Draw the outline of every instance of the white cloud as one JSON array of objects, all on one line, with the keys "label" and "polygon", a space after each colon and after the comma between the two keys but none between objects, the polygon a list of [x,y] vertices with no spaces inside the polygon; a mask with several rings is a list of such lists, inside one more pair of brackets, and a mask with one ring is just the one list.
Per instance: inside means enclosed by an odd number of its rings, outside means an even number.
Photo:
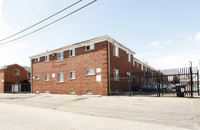
[{"label": "white cloud", "polygon": [[0,0],[0,17],[2,14],[2,12],[3,0]]},{"label": "white cloud", "polygon": [[189,51],[188,53],[182,54],[175,54],[162,57],[160,57],[150,60],[149,63],[151,66],[156,68],[157,69],[172,69],[176,68],[189,67],[189,61],[192,61],[193,62],[193,66],[198,66],[199,62],[198,60],[200,53],[195,53],[191,54]]},{"label": "white cloud", "polygon": [[171,38],[179,38],[184,37],[184,34],[178,34],[171,36]]},{"label": "white cloud", "polygon": [[173,42],[170,40],[165,42],[164,41],[164,45],[169,45]]},{"label": "white cloud", "polygon": [[196,35],[196,36],[195,40],[199,42],[200,42],[200,33],[199,31]]},{"label": "white cloud", "polygon": [[199,11],[196,11],[191,15],[195,16],[199,14]]},{"label": "white cloud", "polygon": [[190,37],[185,40],[189,42],[193,40],[194,39]]},{"label": "white cloud", "polygon": [[160,47],[160,41],[155,41],[151,43],[150,42],[149,46],[154,47]]},{"label": "white cloud", "polygon": [[[30,44],[29,43],[21,42],[17,42],[15,43],[10,43],[5,45],[1,45],[0,48],[0,57],[1,61],[0,63],[0,67],[6,65],[16,63],[24,65],[30,65],[28,57],[26,53],[27,52],[26,49],[29,48]],[[10,25],[9,25],[3,17],[2,6],[3,8],[3,0],[0,0],[0,39],[2,39],[16,32],[18,30],[16,30]]]}]

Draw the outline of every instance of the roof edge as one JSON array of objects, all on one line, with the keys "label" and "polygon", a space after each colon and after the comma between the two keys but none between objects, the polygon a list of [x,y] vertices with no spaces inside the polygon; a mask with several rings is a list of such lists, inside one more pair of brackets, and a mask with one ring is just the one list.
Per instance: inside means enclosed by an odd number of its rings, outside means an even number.
[{"label": "roof edge", "polygon": [[97,43],[103,41],[108,41],[115,44],[118,44],[119,47],[130,53],[135,54],[135,52],[134,52],[123,45],[115,40],[109,36],[108,35],[105,35],[95,38],[80,42],[66,46],[56,49],[46,52],[31,56],[28,58],[32,59],[43,56],[48,55],[54,53],[56,53],[62,51],[68,50],[74,48],[85,46],[91,44]]}]

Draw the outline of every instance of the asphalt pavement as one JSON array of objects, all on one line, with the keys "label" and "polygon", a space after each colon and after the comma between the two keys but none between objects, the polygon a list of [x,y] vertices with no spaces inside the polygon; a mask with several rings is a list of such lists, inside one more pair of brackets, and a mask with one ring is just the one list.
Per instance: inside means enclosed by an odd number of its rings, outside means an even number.
[{"label": "asphalt pavement", "polygon": [[81,129],[168,129],[200,129],[200,98],[189,98],[149,97],[139,97],[117,96],[79,96],[57,95],[53,95],[41,94],[37,95],[31,94],[0,94],[0,115],[0,129],[20,130],[27,129],[56,129],[60,130],[65,129],[74,129],[72,130]]}]

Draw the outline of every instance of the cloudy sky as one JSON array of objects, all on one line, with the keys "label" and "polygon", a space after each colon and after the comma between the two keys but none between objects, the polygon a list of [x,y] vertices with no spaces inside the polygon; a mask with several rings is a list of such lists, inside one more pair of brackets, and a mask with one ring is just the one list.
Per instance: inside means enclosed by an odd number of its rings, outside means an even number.
[{"label": "cloudy sky", "polygon": [[[192,61],[194,66],[199,66],[200,58],[200,0],[168,0],[164,1],[158,0],[98,0],[97,2],[85,9],[45,29],[27,37],[8,44],[0,45],[0,66],[16,63],[23,65],[30,66],[30,56],[68,45],[104,35],[108,35],[128,47],[136,53],[135,57],[139,58],[141,61],[148,62],[148,64],[157,69],[164,69],[185,67],[189,66],[189,61]],[[76,1],[76,0],[6,0],[0,0],[0,44],[7,41],[2,41],[2,39],[27,27],[41,20],[62,9]],[[93,0],[83,0],[80,4],[58,15],[52,19],[20,35],[13,37],[13,39],[23,35],[65,15],[87,3]]]}]

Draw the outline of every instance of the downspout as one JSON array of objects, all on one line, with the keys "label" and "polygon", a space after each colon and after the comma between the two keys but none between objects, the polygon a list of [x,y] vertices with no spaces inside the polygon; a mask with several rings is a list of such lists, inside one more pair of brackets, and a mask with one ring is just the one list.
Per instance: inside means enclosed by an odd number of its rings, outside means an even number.
[{"label": "downspout", "polygon": [[31,65],[30,69],[31,68],[30,72],[30,76],[31,88],[31,93],[33,93],[33,89],[32,91],[33,87],[33,71],[32,66],[33,68],[32,63],[32,59],[30,59],[31,61],[30,60]]},{"label": "downspout", "polygon": [[111,95],[110,84],[110,44],[108,40],[108,78],[107,76],[108,80],[108,95]]}]

